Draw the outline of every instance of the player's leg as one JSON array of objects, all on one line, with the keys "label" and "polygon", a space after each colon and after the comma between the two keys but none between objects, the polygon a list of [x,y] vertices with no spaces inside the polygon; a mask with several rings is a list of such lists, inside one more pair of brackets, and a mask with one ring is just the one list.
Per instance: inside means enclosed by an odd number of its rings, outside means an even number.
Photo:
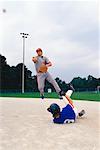
[{"label": "player's leg", "polygon": [[76,107],[73,108],[76,118],[75,118],[76,120],[78,116],[78,112]]},{"label": "player's leg", "polygon": [[69,104],[74,108],[73,102],[71,98],[67,95],[65,93],[65,96]]},{"label": "player's leg", "polygon": [[47,75],[46,80],[53,85],[53,86],[58,94],[60,99],[62,99],[62,96],[60,94],[61,90],[58,84],[57,83],[48,72]]},{"label": "player's leg", "polygon": [[62,96],[66,96],[66,95],[70,97],[75,90],[73,86],[71,86],[73,85],[69,83],[68,85],[67,83],[67,92],[61,91],[60,92],[61,97]]},{"label": "player's leg", "polygon": [[78,114],[77,108],[75,106],[73,109],[75,113],[76,117],[76,119],[83,116],[85,114],[85,110],[81,110]]},{"label": "player's leg", "polygon": [[45,78],[44,74],[38,74],[37,77],[38,88],[40,92],[40,95],[43,100],[44,97],[44,90]]},{"label": "player's leg", "polygon": [[73,105],[73,102],[71,98],[70,98],[73,92],[72,90],[68,90],[65,94],[66,95],[62,96],[65,103],[65,104],[69,103]]},{"label": "player's leg", "polygon": [[63,97],[63,101],[64,99],[66,102],[66,99],[68,103],[71,104],[72,107],[74,108],[73,102],[71,98],[70,98],[72,94],[75,90],[71,84],[68,84],[68,91],[66,93],[62,93],[62,90],[61,93]]},{"label": "player's leg", "polygon": [[71,96],[73,92],[73,90],[68,90],[66,93],[67,96],[71,97]]}]

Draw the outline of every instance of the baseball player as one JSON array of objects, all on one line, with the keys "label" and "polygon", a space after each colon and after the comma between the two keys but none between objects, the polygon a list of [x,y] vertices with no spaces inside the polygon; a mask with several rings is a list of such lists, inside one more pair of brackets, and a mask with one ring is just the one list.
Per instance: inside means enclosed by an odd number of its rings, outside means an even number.
[{"label": "baseball player", "polygon": [[[63,109],[62,107],[62,112],[58,104],[54,103],[52,104],[51,104],[49,108],[46,110],[49,111],[53,116],[53,122],[56,123],[60,124],[69,123],[74,123],[77,118],[82,117],[85,113],[85,112],[83,109],[82,111],[78,113],[76,109],[73,105],[70,104],[72,103],[68,103]],[[66,93],[66,97],[68,101],[72,101],[72,100]]]},{"label": "baseball player", "polygon": [[[38,56],[32,57],[32,61],[34,62],[37,74],[37,78],[38,88],[39,89],[41,98],[44,99],[44,92],[45,80],[46,80],[53,85],[53,86],[58,94],[60,99],[62,99],[62,95],[65,95],[65,92],[62,91],[55,80],[53,79],[51,75],[48,71],[48,69],[51,65],[52,67],[52,64],[47,57],[43,56],[43,52],[41,48],[38,48],[36,51],[37,55]],[[68,87],[74,90],[72,86],[70,86]]]}]

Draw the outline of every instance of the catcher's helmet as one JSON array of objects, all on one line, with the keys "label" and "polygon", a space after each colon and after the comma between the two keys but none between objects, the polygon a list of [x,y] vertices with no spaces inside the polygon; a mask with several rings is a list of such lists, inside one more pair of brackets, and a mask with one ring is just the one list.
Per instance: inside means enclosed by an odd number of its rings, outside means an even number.
[{"label": "catcher's helmet", "polygon": [[36,52],[41,51],[42,53],[42,49],[40,48],[39,47],[36,51]]},{"label": "catcher's helmet", "polygon": [[53,114],[53,118],[56,114],[60,113],[60,109],[59,105],[56,104],[56,103],[52,103],[54,104],[51,104],[49,108],[46,110],[52,113]]}]

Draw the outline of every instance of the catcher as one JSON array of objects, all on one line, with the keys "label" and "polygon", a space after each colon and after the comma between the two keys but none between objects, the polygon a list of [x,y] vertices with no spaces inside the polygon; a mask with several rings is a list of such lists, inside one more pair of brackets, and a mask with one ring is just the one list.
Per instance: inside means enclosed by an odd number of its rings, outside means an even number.
[{"label": "catcher", "polygon": [[[53,85],[55,89],[58,94],[60,99],[62,99],[62,95],[65,95],[65,92],[62,91],[55,80],[54,80],[48,71],[48,69],[51,65],[52,67],[52,64],[47,57],[43,56],[43,52],[41,48],[39,48],[35,51],[37,52],[37,56],[32,58],[33,63],[34,62],[37,74],[37,78],[38,88],[40,92],[41,98],[44,99],[44,88],[45,80],[46,80]],[[70,87],[71,89],[74,87]]]}]

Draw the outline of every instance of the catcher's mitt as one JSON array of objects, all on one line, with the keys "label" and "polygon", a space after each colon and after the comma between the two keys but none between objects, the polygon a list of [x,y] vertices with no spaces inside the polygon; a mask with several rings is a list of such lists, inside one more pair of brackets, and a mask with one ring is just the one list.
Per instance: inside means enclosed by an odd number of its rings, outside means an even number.
[{"label": "catcher's mitt", "polygon": [[38,72],[45,73],[46,73],[48,68],[47,67],[45,64],[42,64],[39,69]]}]

